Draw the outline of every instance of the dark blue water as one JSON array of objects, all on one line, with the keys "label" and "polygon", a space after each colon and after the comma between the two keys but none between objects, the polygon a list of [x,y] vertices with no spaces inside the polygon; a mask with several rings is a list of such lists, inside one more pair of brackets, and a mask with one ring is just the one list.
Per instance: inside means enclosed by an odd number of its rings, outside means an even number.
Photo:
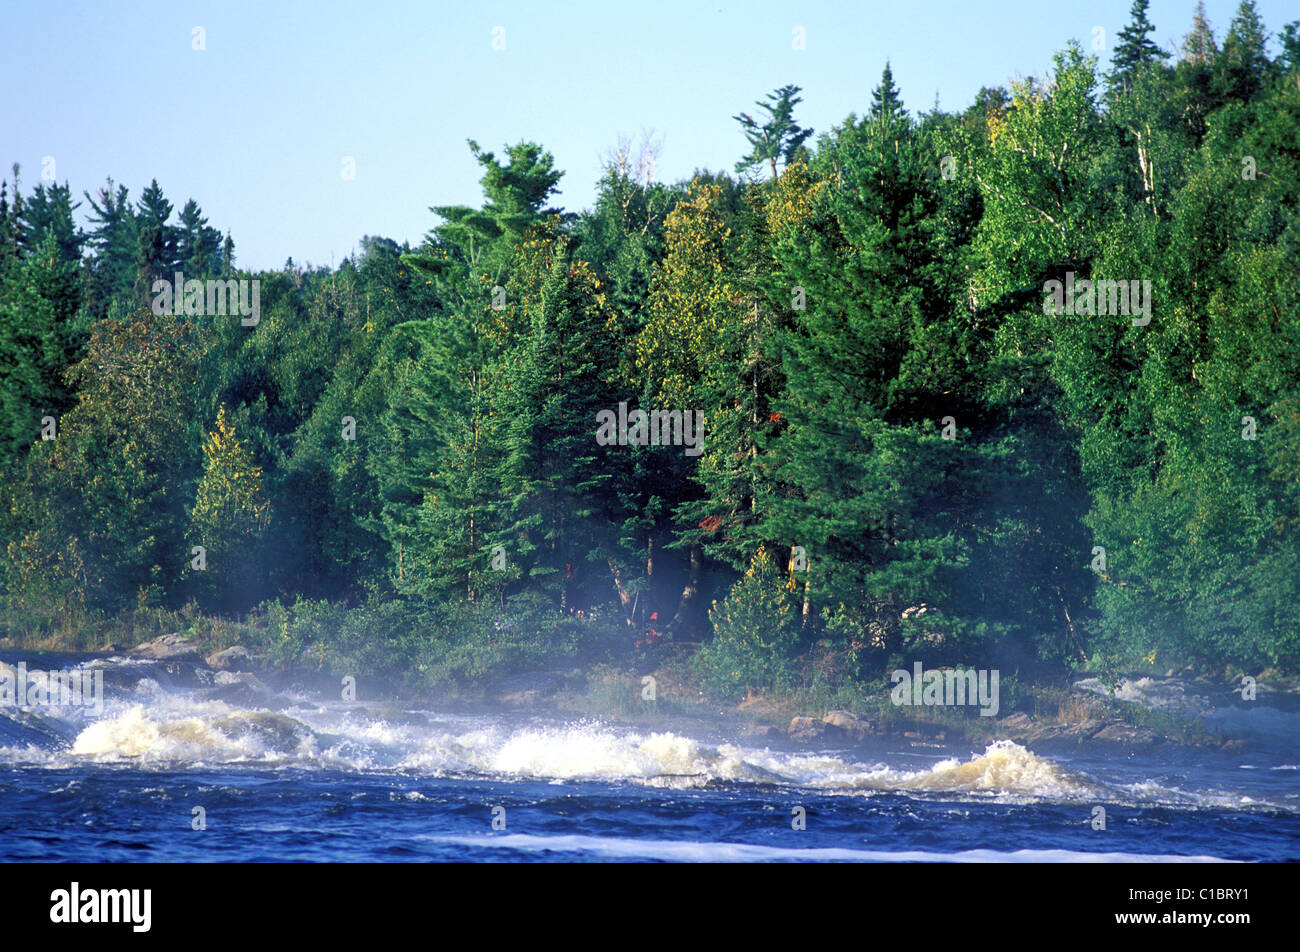
[{"label": "dark blue water", "polygon": [[[473,716],[402,712],[299,695],[249,692],[249,676],[171,678],[145,664],[117,662],[101,712],[51,706],[5,710],[0,728],[0,858],[5,860],[140,861],[564,861],[1025,860],[1101,861],[1203,858],[1254,860],[1300,860],[1300,795],[1292,737],[1276,735],[1278,711],[1264,718],[1270,728],[1243,754],[1169,751],[1139,755],[1109,750],[1050,756],[1007,743],[980,750],[889,741],[876,748],[820,751],[740,743],[706,730],[630,728],[511,715]],[[1097,806],[1105,809],[1106,829],[1092,829]],[[804,830],[791,828],[802,809]]]}]

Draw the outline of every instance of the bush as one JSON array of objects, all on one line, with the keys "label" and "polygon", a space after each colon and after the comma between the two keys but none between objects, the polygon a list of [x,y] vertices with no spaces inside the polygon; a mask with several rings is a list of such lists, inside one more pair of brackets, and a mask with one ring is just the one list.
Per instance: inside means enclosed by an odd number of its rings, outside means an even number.
[{"label": "bush", "polygon": [[713,640],[695,654],[695,664],[706,687],[720,696],[731,698],[745,692],[791,689],[797,684],[796,658],[799,646],[799,613],[778,567],[764,548],[753,557],[744,577],[738,580],[720,606],[716,601],[709,614],[714,632]]},{"label": "bush", "polygon": [[367,602],[352,608],[324,601],[299,600],[289,607],[269,602],[266,609],[273,659],[281,665],[382,680],[392,692],[433,688],[470,688],[511,674],[564,664],[573,666],[579,657],[602,653],[609,640],[608,625],[601,617],[580,618],[557,614],[549,599],[527,595],[507,600],[504,606],[494,603],[440,602],[422,598]]}]

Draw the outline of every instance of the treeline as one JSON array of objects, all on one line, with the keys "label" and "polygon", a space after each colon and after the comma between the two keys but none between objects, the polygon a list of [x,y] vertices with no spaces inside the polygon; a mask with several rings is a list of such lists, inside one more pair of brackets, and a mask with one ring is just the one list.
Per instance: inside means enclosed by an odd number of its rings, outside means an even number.
[{"label": "treeline", "polygon": [[[1158,49],[1140,0],[1105,72],[1075,43],[1056,55],[1050,75],[983,91],[965,112],[908,113],[887,68],[864,111],[817,135],[797,124],[798,88],[783,86],[738,122],[751,147],[735,170],[663,185],[624,149],[609,162],[593,208],[576,215],[548,206],[562,173],[537,143],[471,153],[483,170],[481,207],[433,207],[439,222],[417,249],[372,237],[337,268],[238,271],[232,238],[210,227],[193,200],[177,216],[155,181],[134,201],[111,181],[89,202],[90,232],[77,229],[69,185],[0,191],[0,464],[5,619],[13,631],[47,631],[143,606],[184,604],[224,615],[302,599],[445,619],[413,633],[394,623],[373,636],[447,646],[458,638],[451,609],[495,619],[489,639],[568,625],[602,626],[638,652],[666,642],[701,641],[700,668],[719,691],[794,686],[811,669],[829,678],[877,677],[894,658],[1043,670],[1086,662],[1300,667],[1300,23],[1284,27],[1276,59],[1252,2],[1243,2],[1220,42],[1199,10],[1178,57]],[[154,308],[155,281],[183,277],[260,281],[259,320]],[[703,452],[638,438],[636,410],[702,414]],[[631,439],[597,440],[598,416],[623,404]],[[1070,288],[1066,308],[1045,289]]]}]

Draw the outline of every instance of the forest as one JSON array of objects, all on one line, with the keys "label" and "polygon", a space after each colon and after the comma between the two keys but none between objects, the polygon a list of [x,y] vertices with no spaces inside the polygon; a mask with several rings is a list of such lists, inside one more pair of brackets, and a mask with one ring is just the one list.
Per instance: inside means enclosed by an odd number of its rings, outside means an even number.
[{"label": "forest", "polygon": [[[91,648],[147,623],[246,638],[287,661],[429,686],[457,685],[558,664],[683,662],[719,698],[878,681],[896,665],[965,665],[1045,677],[1069,670],[1300,671],[1300,20],[1271,35],[1250,0],[1217,33],[1200,6],[1177,53],[1157,47],[1141,0],[1106,64],[1077,41],[1055,53],[1048,74],[983,88],[968,109],[923,111],[904,99],[886,63],[869,101],[829,130],[799,125],[800,88],[784,85],[718,125],[736,140],[736,166],[665,184],[630,146],[612,151],[592,207],[576,213],[552,205],[563,172],[543,144],[524,141],[491,152],[470,139],[464,160],[482,169],[480,207],[435,205],[418,246],[370,235],[339,265],[241,271],[235,236],[212,227],[193,198],[178,209],[155,180],[136,195],[112,180],[92,192],[45,180],[29,188],[17,165],[0,195],[0,632],[14,643]],[[258,311],[210,307],[212,286],[253,285]]]}]

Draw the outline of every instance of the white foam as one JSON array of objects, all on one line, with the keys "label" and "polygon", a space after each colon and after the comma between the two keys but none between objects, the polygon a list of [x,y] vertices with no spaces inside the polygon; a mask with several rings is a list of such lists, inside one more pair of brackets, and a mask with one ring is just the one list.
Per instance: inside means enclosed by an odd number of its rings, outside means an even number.
[{"label": "white foam", "polygon": [[980,849],[948,853],[915,850],[891,851],[840,848],[793,848],[734,843],[628,839],[580,835],[485,834],[472,836],[429,836],[420,838],[429,841],[483,849],[592,854],[619,859],[640,858],[687,862],[766,862],[788,860],[800,861],[1010,863],[1223,863],[1232,861],[1210,856],[1182,856],[1171,854],[1137,854],[1106,852],[1085,852],[1059,849],[1003,851]]},{"label": "white foam", "polygon": [[[1178,679],[1156,679],[1149,676],[1135,679],[1123,679],[1114,690],[1114,697],[1119,700],[1140,704],[1148,708],[1196,716],[1208,714],[1215,710],[1214,705],[1190,685]],[[1110,689],[1097,678],[1088,678],[1076,682],[1073,687],[1104,696],[1110,696]]]}]

